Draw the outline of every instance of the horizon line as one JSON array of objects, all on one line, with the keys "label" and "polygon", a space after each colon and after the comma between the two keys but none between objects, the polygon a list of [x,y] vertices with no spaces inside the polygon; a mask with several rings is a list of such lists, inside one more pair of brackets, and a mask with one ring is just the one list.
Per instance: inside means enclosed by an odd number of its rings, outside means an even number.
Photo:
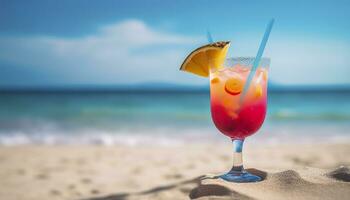
[{"label": "horizon line", "polygon": [[[140,88],[140,84],[98,85],[82,85],[42,86],[14,86],[8,87],[0,86],[0,93],[30,93],[63,92],[61,93],[70,92],[136,92],[190,92],[209,92],[209,85],[189,85],[168,83],[164,85],[148,84],[144,84]],[[350,92],[350,84],[338,84],[316,85],[282,85],[278,84],[270,83],[268,88],[269,92],[342,92]]]}]

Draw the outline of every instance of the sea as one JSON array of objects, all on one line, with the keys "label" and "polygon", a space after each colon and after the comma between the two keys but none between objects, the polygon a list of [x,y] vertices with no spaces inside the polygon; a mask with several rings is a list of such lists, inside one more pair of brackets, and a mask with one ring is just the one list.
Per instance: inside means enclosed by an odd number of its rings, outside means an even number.
[{"label": "sea", "polygon": [[[126,90],[120,91],[63,91],[0,91],[0,145],[19,145],[32,144],[55,145],[87,144],[102,145],[182,145],[190,143],[216,142],[229,141],[229,139],[218,131],[212,122],[210,112],[209,91],[151,91],[130,91]],[[320,142],[326,143],[337,142],[350,143],[350,91],[293,91],[291,92],[269,92],[268,99],[268,112],[264,124],[258,132],[246,139],[256,144],[297,143]]]}]

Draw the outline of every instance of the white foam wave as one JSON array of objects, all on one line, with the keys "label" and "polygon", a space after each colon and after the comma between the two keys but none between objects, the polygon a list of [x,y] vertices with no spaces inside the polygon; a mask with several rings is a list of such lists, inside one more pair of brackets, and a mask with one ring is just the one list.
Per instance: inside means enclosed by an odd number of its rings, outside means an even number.
[{"label": "white foam wave", "polygon": [[[66,145],[87,144],[108,146],[119,145],[137,146],[138,145],[152,145],[171,146],[182,145],[190,143],[198,143],[227,142],[227,137],[225,137],[214,128],[193,129],[153,128],[153,129],[134,131],[136,130],[120,130],[116,131],[94,130],[63,130],[47,129],[34,132],[16,131],[0,132],[0,145],[10,146],[17,145],[39,144],[42,145]],[[271,127],[267,126],[262,128],[258,133],[246,140],[257,145],[264,144],[299,143],[350,143],[350,135],[347,128],[331,127],[316,127],[276,126]]]}]

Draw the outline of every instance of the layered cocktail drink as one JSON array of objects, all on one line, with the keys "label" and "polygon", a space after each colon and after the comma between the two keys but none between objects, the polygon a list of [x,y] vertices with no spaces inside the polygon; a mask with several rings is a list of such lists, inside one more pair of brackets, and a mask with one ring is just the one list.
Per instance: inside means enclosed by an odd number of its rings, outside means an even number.
[{"label": "layered cocktail drink", "polygon": [[[245,93],[243,93],[243,89],[246,83],[248,76],[251,71],[249,63],[254,60],[247,58],[235,58],[231,60],[233,66],[211,71],[210,76],[210,87],[211,109],[212,118],[216,127],[224,134],[233,139],[242,139],[256,132],[262,125],[266,114],[267,96],[267,82],[268,72],[266,67],[259,67],[256,72],[249,87]],[[266,61],[262,63],[267,65]]]},{"label": "layered cocktail drink", "polygon": [[245,138],[257,132],[262,125],[265,118],[267,105],[267,87],[269,59],[265,58],[261,58],[261,51],[259,48],[258,58],[250,57],[241,57],[226,59],[226,56],[230,42],[226,41],[222,41],[209,44],[196,49],[187,56],[180,69],[204,77],[209,77],[210,83],[210,90],[211,112],[213,122],[220,132],[227,136],[232,140],[233,146],[233,166],[228,172],[217,177],[230,182],[256,182],[262,180],[259,176],[248,172],[244,169],[243,164],[242,150]]}]

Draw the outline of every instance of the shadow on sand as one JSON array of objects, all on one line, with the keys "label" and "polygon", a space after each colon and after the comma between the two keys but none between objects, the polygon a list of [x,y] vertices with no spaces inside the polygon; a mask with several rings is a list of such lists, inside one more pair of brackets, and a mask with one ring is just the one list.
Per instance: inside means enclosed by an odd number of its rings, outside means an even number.
[{"label": "shadow on sand", "polygon": [[[82,200],[125,200],[129,197],[137,197],[142,198],[142,195],[146,195],[151,194],[158,193],[176,188],[189,184],[195,184],[192,190],[184,191],[191,199],[194,199],[205,196],[210,196],[211,192],[209,191],[215,191],[216,196],[225,196],[233,192],[227,188],[223,186],[217,185],[206,185],[204,190],[209,192],[202,192],[204,186],[200,187],[202,180],[207,179],[216,179],[219,177],[208,177],[203,175],[192,179],[182,181],[172,184],[165,185],[156,187],[146,190],[138,192],[124,193],[119,193],[113,194],[106,196],[97,197],[81,199]],[[251,173],[260,176],[264,180],[266,177],[266,172],[252,168],[246,170]],[[234,196],[240,197],[240,199],[252,199],[248,197],[238,193],[234,193]]]}]

